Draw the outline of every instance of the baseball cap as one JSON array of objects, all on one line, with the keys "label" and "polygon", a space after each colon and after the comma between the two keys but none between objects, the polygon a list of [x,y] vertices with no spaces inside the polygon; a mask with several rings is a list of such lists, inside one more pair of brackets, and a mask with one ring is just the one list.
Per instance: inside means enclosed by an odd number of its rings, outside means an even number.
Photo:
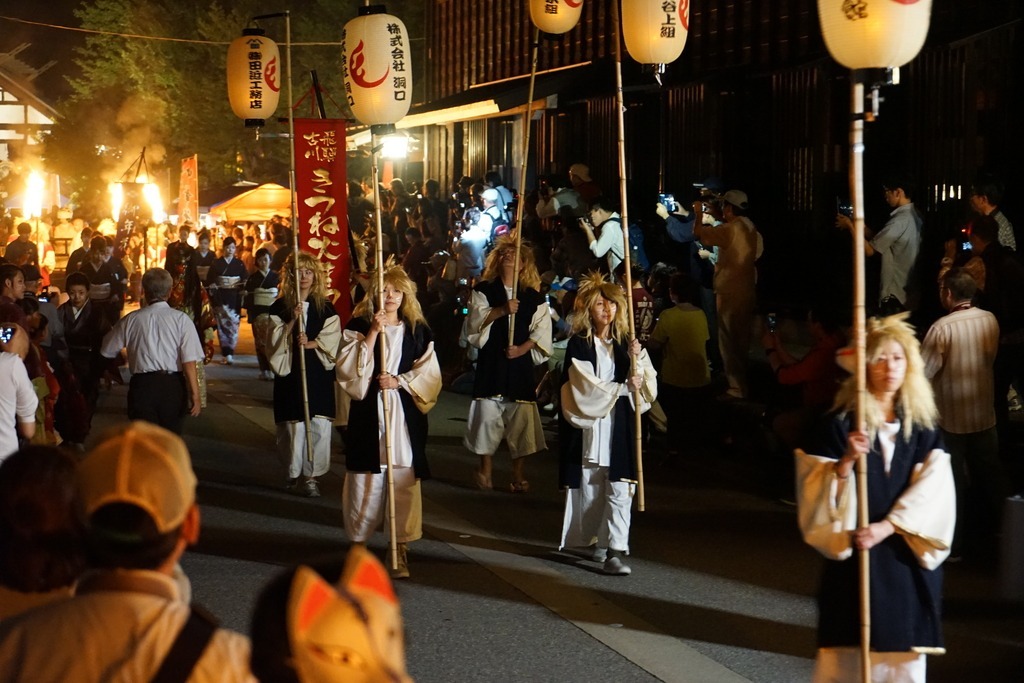
[{"label": "baseball cap", "polygon": [[589,167],[582,163],[578,163],[572,165],[569,169],[569,175],[572,176],[574,175],[578,177],[584,182],[590,182],[591,178],[589,172]]},{"label": "baseball cap", "polygon": [[737,190],[728,190],[722,197],[723,201],[744,210],[748,208],[748,198],[745,192]]},{"label": "baseball cap", "polygon": [[493,202],[497,202],[499,198],[499,195],[496,189],[492,188],[486,188],[481,194],[481,198],[488,201]]},{"label": "baseball cap", "polygon": [[81,503],[87,518],[107,504],[124,503],[135,505],[148,513],[160,533],[166,533],[180,526],[194,503],[197,482],[186,445],[178,436],[163,428],[143,421],[134,421],[104,435],[98,443],[78,465],[77,480]]}]

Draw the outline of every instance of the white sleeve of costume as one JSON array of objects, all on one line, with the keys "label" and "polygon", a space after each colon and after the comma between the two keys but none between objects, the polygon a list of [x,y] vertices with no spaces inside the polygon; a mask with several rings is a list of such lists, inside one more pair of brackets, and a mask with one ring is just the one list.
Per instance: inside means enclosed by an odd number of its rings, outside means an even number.
[{"label": "white sleeve of costume", "polygon": [[291,337],[288,326],[281,318],[275,315],[270,315],[271,324],[267,330],[266,351],[268,360],[274,373],[279,376],[286,376],[290,374],[292,360]]},{"label": "white sleeve of costume", "polygon": [[327,319],[315,340],[317,355],[325,370],[330,370],[334,368],[342,338],[342,332],[339,316],[335,315]]},{"label": "white sleeve of costume", "polygon": [[466,337],[469,344],[477,348],[483,348],[489,339],[491,324],[483,326],[484,322],[491,310],[485,295],[477,291],[472,291],[468,315],[466,321]]},{"label": "white sleeve of costume", "polygon": [[351,330],[344,330],[335,365],[336,377],[338,384],[344,393],[353,399],[360,400],[365,398],[372,378],[373,370],[373,349],[369,349],[365,343],[365,335]]},{"label": "white sleeve of costume", "polygon": [[[955,494],[949,454],[941,450],[935,450],[912,472],[910,485],[894,504],[887,517],[910,547],[921,566],[926,569],[934,569],[948,557],[955,523]],[[827,558],[844,561],[854,553],[849,533],[857,528],[856,471],[852,471],[841,495],[837,500],[838,479],[835,473],[835,459],[811,455],[797,448],[795,452],[797,476],[798,516],[800,528],[806,542]]]},{"label": "white sleeve of costume", "polygon": [[424,414],[434,407],[436,403],[442,388],[442,379],[438,361],[434,349],[434,345],[432,341],[423,355],[417,359],[410,370],[397,377],[401,387],[412,396],[417,407]]},{"label": "white sleeve of costume", "polygon": [[908,544],[922,567],[930,570],[936,568],[949,556],[956,519],[956,495],[949,454],[940,448],[929,453],[925,460],[917,465],[911,475],[911,483],[894,504],[887,517]]},{"label": "white sleeve of costume", "polygon": [[552,326],[550,313],[546,303],[541,303],[536,309],[531,321],[529,339],[534,342],[534,346],[530,351],[533,364],[538,365],[545,363],[552,352]]},{"label": "white sleeve of costume", "polygon": [[835,470],[836,459],[812,455],[798,448],[795,452],[796,466],[796,478],[799,526],[805,541],[825,557],[834,560],[844,560],[850,557],[853,551],[850,534],[857,526],[856,511],[856,472],[851,472],[841,495],[837,500],[838,480]]},{"label": "white sleeve of costume", "polygon": [[[648,411],[651,407],[657,397],[657,372],[653,366],[648,353],[646,349],[642,349],[640,354],[637,358],[636,372],[642,377],[642,381],[640,389],[641,405],[641,413]],[[631,405],[635,408],[634,396],[632,392],[629,393]]]}]

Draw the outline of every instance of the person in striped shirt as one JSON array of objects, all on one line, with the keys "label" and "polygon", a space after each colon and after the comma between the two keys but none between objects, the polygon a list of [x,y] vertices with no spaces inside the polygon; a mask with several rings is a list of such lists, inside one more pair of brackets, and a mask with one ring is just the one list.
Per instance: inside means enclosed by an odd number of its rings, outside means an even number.
[{"label": "person in striped shirt", "polygon": [[944,442],[950,454],[957,495],[957,522],[952,551],[954,557],[961,554],[964,539],[992,539],[999,528],[999,511],[1007,486],[1001,467],[993,395],[993,366],[999,343],[999,326],[994,314],[971,305],[978,286],[970,273],[962,268],[952,268],[940,279],[940,300],[949,313],[936,321],[926,335],[922,349],[926,375],[932,383]]}]

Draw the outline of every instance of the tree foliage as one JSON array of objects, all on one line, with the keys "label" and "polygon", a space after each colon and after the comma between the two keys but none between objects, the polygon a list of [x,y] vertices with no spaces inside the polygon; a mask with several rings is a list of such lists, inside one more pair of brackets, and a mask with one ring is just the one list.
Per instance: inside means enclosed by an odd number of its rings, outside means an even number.
[{"label": "tree foliage", "polygon": [[[181,158],[199,154],[201,189],[227,186],[239,180],[287,182],[288,141],[272,134],[287,132],[287,125],[270,120],[260,139],[232,114],[227,100],[225,68],[227,44],[251,24],[251,17],[269,12],[265,2],[254,0],[231,0],[222,4],[205,0],[86,0],[75,13],[83,28],[106,32],[88,37],[76,60],[83,72],[71,82],[73,94],[57,105],[60,117],[45,142],[44,153],[48,169],[60,174],[85,216],[98,216],[107,210],[106,184],[118,180],[144,147],[151,177],[175,197],[179,164]],[[311,90],[310,70],[316,70],[323,89],[331,95],[326,104],[328,118],[346,118],[331,101],[343,106],[338,44],[343,24],[356,15],[359,0],[309,0],[291,15],[292,43],[322,43],[318,45],[292,45],[294,99],[298,101]],[[421,34],[423,7],[418,0],[389,3],[388,10],[403,18],[414,37]],[[259,22],[285,53],[285,22],[283,18]],[[296,116],[311,116],[311,96],[296,108]],[[283,87],[277,117],[287,116],[287,94]],[[186,39],[197,42],[155,40],[141,36]]]}]

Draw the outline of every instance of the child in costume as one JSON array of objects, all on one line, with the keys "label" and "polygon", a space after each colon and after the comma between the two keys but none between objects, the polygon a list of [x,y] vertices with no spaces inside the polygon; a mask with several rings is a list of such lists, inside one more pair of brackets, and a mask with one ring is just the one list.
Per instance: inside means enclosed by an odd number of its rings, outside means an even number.
[{"label": "child in costume", "polygon": [[[336,366],[336,375],[341,388],[351,399],[348,416],[345,480],[342,503],[346,531],[353,542],[364,544],[385,519],[386,497],[386,459],[384,435],[384,400],[388,402],[397,540],[398,568],[392,570],[395,578],[408,578],[407,544],[422,537],[422,504],[419,480],[430,477],[426,456],[427,423],[426,412],[436,403],[442,384],[431,331],[427,325],[416,296],[416,285],[401,267],[393,266],[384,272],[384,310],[377,309],[379,295],[377,278],[372,278],[373,287],[355,310],[344,332]],[[380,366],[379,339],[382,334],[385,341],[385,369]]]},{"label": "child in costume", "polygon": [[[637,475],[634,451],[634,410],[647,411],[657,396],[656,373],[646,352],[636,340],[628,340],[628,305],[622,289],[593,273],[580,286],[576,301],[572,335],[567,345],[561,392],[559,485],[567,490],[561,542],[559,547],[586,547],[592,551],[594,560],[602,561],[605,574],[627,575],[632,571],[623,558],[628,555],[632,499]],[[637,408],[633,403],[636,390],[640,393],[641,405]],[[631,355],[635,357],[635,374],[631,374]]]}]

